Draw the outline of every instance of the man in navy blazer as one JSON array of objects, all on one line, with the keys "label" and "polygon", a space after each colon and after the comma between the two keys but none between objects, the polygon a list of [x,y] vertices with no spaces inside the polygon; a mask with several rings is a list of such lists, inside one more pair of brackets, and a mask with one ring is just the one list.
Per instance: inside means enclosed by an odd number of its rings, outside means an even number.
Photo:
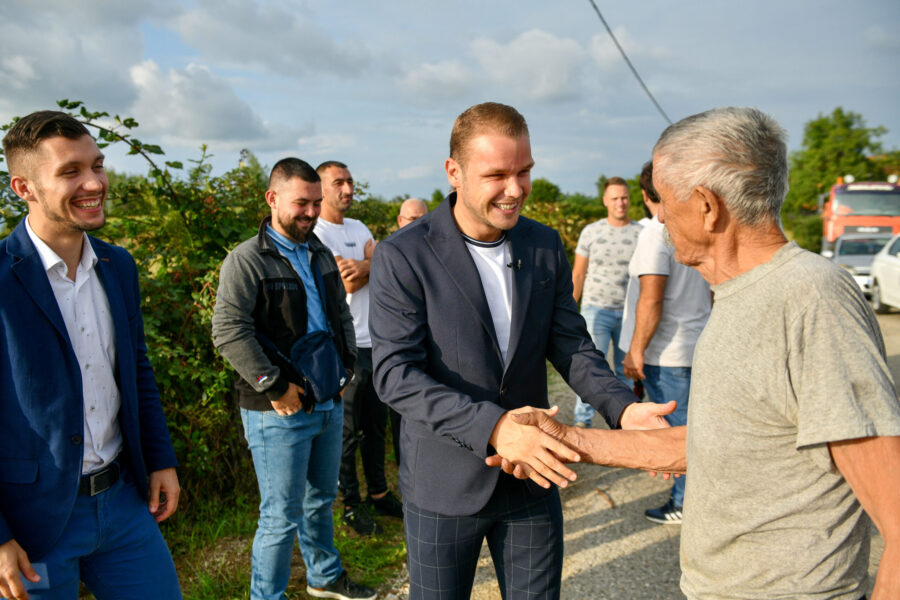
[{"label": "man in navy blazer", "polygon": [[76,600],[81,579],[99,600],[130,598],[181,598],[173,561],[157,525],[176,510],[180,488],[175,470],[176,460],[145,345],[136,266],[128,252],[86,235],[105,224],[104,204],[108,187],[102,154],[84,126],[66,113],[42,111],[21,118],[2,139],[13,191],[28,204],[28,215],[0,245],[0,530],[0,597]]},{"label": "man in navy blazer", "polygon": [[[372,260],[370,324],[378,396],[402,415],[400,487],[403,494],[410,579],[410,598],[468,598],[482,541],[487,538],[504,598],[559,598],[563,548],[562,513],[556,485],[563,486],[575,476],[560,460],[576,460],[578,454],[538,429],[518,424],[510,415],[527,406],[549,409],[545,363],[548,359],[570,385],[614,427],[651,428],[667,426],[661,416],[673,407],[635,403],[635,394],[612,374],[602,353],[594,347],[572,296],[571,270],[558,232],[519,215],[531,188],[532,159],[527,123],[513,107],[489,102],[468,108],[455,122],[445,169],[454,192],[434,211],[380,243]],[[498,455],[529,475],[532,481],[519,481],[485,464],[491,455]]]}]

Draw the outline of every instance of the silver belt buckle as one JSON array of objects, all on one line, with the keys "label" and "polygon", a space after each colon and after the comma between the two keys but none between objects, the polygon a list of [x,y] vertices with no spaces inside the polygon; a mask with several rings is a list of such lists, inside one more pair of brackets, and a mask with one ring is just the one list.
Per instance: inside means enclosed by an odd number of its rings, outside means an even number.
[{"label": "silver belt buckle", "polygon": [[107,468],[89,476],[90,486],[90,496],[93,497],[106,490],[97,490],[97,483],[100,478],[99,476],[106,473],[109,468]]}]

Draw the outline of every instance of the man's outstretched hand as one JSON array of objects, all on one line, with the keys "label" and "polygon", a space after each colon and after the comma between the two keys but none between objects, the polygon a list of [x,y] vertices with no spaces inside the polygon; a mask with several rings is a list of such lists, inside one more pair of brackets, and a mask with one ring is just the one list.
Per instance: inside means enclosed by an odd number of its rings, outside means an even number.
[{"label": "man's outstretched hand", "polygon": [[665,428],[671,427],[664,417],[669,414],[673,413],[677,407],[676,401],[670,401],[664,404],[657,404],[653,402],[635,402],[626,406],[619,419],[619,424],[622,429],[639,430],[645,430]]},{"label": "man's outstretched hand", "polygon": [[[685,454],[685,427],[670,427],[666,424],[654,430],[643,430],[635,428],[635,422],[630,423],[633,428],[629,430],[581,429],[562,424],[552,418],[556,413],[527,408],[516,411],[509,417],[518,424],[534,428],[552,437],[580,456],[579,461],[609,466],[630,468],[662,473],[664,478],[684,473],[686,469]],[[486,463],[520,479],[533,478],[532,465],[526,462],[509,461],[501,454],[487,458]],[[652,405],[656,410],[636,412],[632,415],[648,416],[651,424],[656,424],[655,417],[670,412],[676,406],[674,402],[667,405]],[[560,455],[557,459],[568,460]]]},{"label": "man's outstretched hand", "polygon": [[558,406],[545,410],[527,407],[505,413],[498,421],[491,436],[490,441],[497,454],[486,459],[487,466],[503,467],[506,472],[516,474],[520,479],[528,478],[544,488],[549,488],[551,482],[560,487],[566,487],[568,482],[576,480],[576,474],[563,463],[568,462],[576,462],[580,460],[580,454],[552,435],[535,426],[529,424],[532,420],[526,419],[525,423],[520,423],[517,417],[521,415],[539,414],[550,420],[558,411]]}]

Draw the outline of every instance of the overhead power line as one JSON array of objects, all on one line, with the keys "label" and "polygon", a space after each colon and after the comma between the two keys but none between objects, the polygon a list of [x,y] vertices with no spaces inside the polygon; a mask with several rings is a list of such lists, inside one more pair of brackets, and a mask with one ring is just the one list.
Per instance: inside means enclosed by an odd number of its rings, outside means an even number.
[{"label": "overhead power line", "polygon": [[594,1],[595,0],[589,0],[590,3],[609,34],[612,40],[630,69],[639,83],[654,105],[669,125],[673,124],[670,119],[647,87],[616,38],[608,24]]}]

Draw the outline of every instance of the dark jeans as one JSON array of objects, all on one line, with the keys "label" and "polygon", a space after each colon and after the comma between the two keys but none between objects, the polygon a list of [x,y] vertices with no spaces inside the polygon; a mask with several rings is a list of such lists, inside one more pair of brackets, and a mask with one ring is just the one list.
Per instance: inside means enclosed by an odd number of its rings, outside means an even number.
[{"label": "dark jeans", "polygon": [[373,386],[372,377],[372,357],[370,348],[359,348],[353,376],[343,395],[344,412],[343,436],[341,462],[339,476],[339,487],[345,505],[353,505],[361,502],[356,465],[356,451],[358,446],[361,454],[364,474],[369,495],[384,493],[388,489],[385,474],[385,436],[388,414],[388,408],[378,398]]}]

